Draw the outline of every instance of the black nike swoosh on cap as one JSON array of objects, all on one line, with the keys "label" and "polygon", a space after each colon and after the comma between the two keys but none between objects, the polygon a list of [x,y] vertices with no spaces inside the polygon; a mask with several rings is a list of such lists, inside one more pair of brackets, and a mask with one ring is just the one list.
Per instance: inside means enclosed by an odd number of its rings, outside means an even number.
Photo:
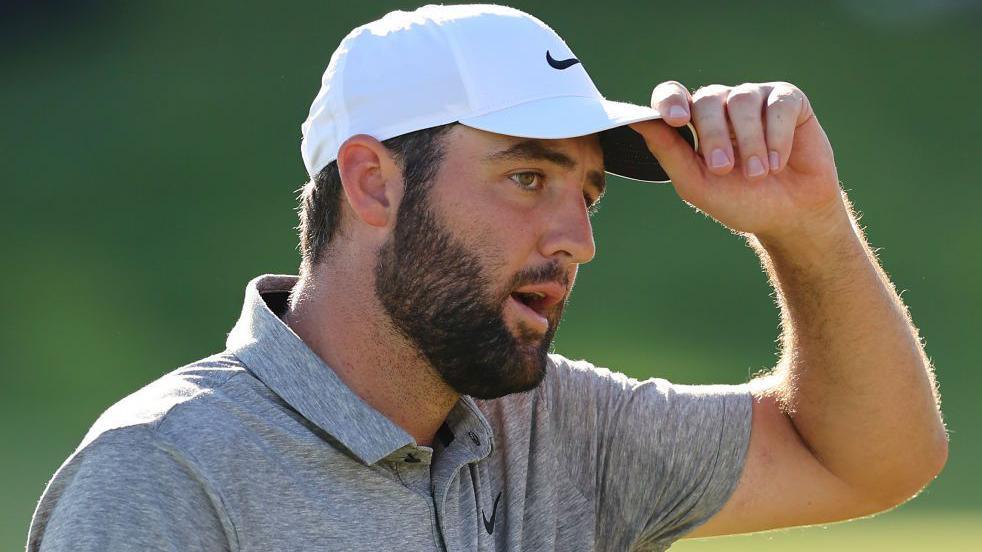
[{"label": "black nike swoosh on cap", "polygon": [[482,516],[484,524],[486,530],[489,535],[493,533],[494,527],[494,523],[496,516],[497,507],[501,496],[501,492],[500,490],[494,502],[492,515],[490,520],[488,520],[482,508]]},{"label": "black nike swoosh on cap", "polygon": [[552,58],[551,54],[547,49],[546,56],[546,60],[549,65],[554,68],[558,70],[563,70],[568,68],[576,64],[580,63],[580,61],[574,57],[564,60],[557,60]]}]

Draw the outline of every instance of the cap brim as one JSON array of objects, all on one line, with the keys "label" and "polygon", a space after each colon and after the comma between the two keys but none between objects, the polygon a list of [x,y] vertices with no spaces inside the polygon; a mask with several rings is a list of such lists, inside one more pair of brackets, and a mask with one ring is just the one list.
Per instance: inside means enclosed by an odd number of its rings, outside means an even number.
[{"label": "cap brim", "polygon": [[[570,138],[598,133],[604,156],[605,171],[611,174],[641,181],[661,183],[669,182],[670,178],[650,151],[641,136],[627,125],[637,122],[662,118],[658,111],[649,107],[597,98],[574,96],[566,96],[535,100],[474,117],[460,119],[460,123],[477,129],[518,137],[546,139]],[[690,124],[677,130],[696,149],[698,140]]]}]

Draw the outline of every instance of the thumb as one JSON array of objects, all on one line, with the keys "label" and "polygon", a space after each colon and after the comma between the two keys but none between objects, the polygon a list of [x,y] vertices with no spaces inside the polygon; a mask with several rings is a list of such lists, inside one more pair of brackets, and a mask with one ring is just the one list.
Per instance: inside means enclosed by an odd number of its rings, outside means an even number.
[{"label": "thumb", "polygon": [[679,133],[677,129],[670,126],[662,120],[649,120],[628,125],[643,137],[649,150],[657,159],[668,175],[678,195],[684,199],[691,202],[691,198],[700,196],[705,184],[704,173],[699,156],[692,147]]}]

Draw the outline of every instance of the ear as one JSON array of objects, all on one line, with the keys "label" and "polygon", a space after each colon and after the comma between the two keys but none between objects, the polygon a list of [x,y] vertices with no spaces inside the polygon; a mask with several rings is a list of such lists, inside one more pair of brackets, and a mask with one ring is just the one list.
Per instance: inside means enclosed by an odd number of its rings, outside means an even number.
[{"label": "ear", "polygon": [[342,144],[337,160],[339,173],[346,198],[355,216],[367,225],[381,228],[395,222],[396,212],[402,193],[401,171],[389,152],[383,144],[371,136],[360,134],[351,137]]}]

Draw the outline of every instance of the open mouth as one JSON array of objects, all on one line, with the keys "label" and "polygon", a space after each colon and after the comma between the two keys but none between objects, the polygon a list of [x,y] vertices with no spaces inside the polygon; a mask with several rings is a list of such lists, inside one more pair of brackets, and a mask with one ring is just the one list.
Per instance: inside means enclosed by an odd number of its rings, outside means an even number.
[{"label": "open mouth", "polygon": [[556,292],[529,290],[511,292],[508,303],[513,303],[513,311],[517,316],[519,323],[528,331],[541,335],[546,333],[552,324],[548,315],[559,301],[559,296]]},{"label": "open mouth", "polygon": [[511,295],[514,299],[533,310],[540,315],[544,314],[546,307],[545,303],[546,295],[539,292],[521,292],[515,291]]},{"label": "open mouth", "polygon": [[562,283],[555,281],[544,281],[519,287],[510,293],[508,302],[513,305],[511,310],[517,317],[520,324],[526,329],[535,333],[544,334],[549,328],[551,324],[549,315],[561,304],[567,292],[566,286]]},{"label": "open mouth", "polygon": [[513,293],[509,298],[508,302],[513,305],[513,311],[517,316],[520,326],[537,334],[543,334],[549,329],[550,323],[547,317],[541,312],[535,308],[535,304],[539,300],[526,294],[521,294]]}]

